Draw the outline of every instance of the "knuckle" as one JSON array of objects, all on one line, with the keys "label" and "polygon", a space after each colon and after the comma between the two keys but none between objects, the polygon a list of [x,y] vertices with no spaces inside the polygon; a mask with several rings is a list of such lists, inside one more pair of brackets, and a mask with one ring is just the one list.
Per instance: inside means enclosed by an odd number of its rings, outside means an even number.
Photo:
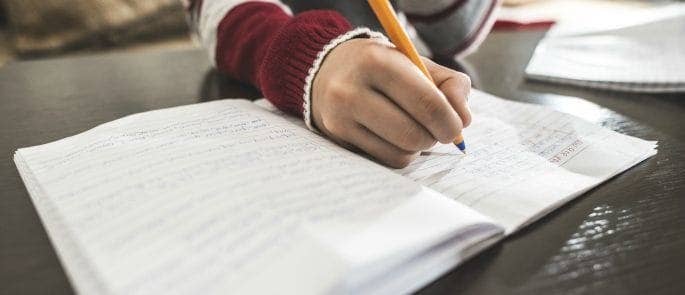
[{"label": "knuckle", "polygon": [[350,95],[346,92],[341,92],[339,96],[336,97],[337,102],[334,110],[337,114],[341,116],[346,114],[350,112],[356,107],[355,104],[355,97]]},{"label": "knuckle", "polygon": [[328,96],[336,99],[337,100],[342,97],[345,97],[346,88],[344,84],[338,81],[331,81],[327,84],[326,95]]},{"label": "knuckle", "polygon": [[431,91],[424,91],[418,95],[418,101],[423,111],[428,115],[428,119],[432,121],[442,111],[442,107],[439,103],[438,99],[436,99],[435,94]]},{"label": "knuckle", "polygon": [[327,90],[328,90],[326,94],[331,102],[333,108],[337,110],[347,110],[351,109],[354,105],[355,102],[354,97],[355,96],[350,93],[349,88],[345,83],[339,82],[331,82]]},{"label": "knuckle", "polygon": [[325,130],[327,130],[329,134],[335,137],[343,138],[344,140],[346,133],[347,135],[347,128],[338,120],[332,119],[334,120],[325,120],[324,122]]},{"label": "knuckle", "polygon": [[461,105],[466,104],[467,100],[466,99],[466,94],[465,92],[462,96],[461,92],[460,94],[451,96],[450,99],[451,100],[455,103],[459,105]]},{"label": "knuckle", "polygon": [[399,147],[405,150],[410,151],[419,151],[426,148],[430,147],[434,142],[433,138],[424,132],[421,127],[420,127],[415,124],[411,124],[403,129],[401,133],[400,138],[398,143]]},{"label": "knuckle", "polygon": [[400,148],[410,151],[415,151],[421,148],[420,142],[421,143],[421,135],[417,127],[412,124],[402,129],[398,144]]},{"label": "knuckle", "polygon": [[364,61],[363,64],[364,65],[375,68],[383,66],[387,57],[386,53],[378,46],[367,46],[363,52],[362,60]]},{"label": "knuckle", "polygon": [[456,72],[456,76],[457,78],[464,87],[470,87],[472,82],[470,77],[468,75],[461,72]]}]

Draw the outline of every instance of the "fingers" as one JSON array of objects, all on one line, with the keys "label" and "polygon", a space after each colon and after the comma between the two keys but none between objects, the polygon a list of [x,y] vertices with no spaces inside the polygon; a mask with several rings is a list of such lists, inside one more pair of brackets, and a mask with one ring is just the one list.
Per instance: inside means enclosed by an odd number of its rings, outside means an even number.
[{"label": "fingers", "polygon": [[385,140],[371,131],[350,117],[334,119],[325,124],[320,126],[320,130],[324,133],[331,139],[340,145],[355,152],[362,150],[383,164],[387,165],[394,168],[401,168],[405,167],[418,156],[418,151],[414,152],[405,150]]},{"label": "fingers", "polygon": [[444,93],[453,109],[456,110],[462,122],[464,127],[466,127],[470,125],[472,118],[470,110],[468,106],[468,98],[471,88],[471,80],[467,75],[442,66],[426,58],[422,58],[436,84],[440,90]]},{"label": "fingers", "polygon": [[470,83],[467,76],[425,60],[429,70],[436,83],[434,84],[406,57],[386,44],[367,39],[353,39],[342,44],[329,53],[314,80],[312,87],[311,107],[313,123],[322,132],[338,143],[350,149],[361,149],[384,164],[397,168],[406,166],[418,155],[417,151],[427,149],[438,141],[448,143],[459,135],[463,125],[470,123],[471,117],[466,101],[470,90]]},{"label": "fingers", "polygon": [[357,127],[349,129],[349,132],[346,141],[360,148],[380,162],[394,168],[403,168],[410,164],[418,155],[418,152],[411,152],[403,150],[388,142],[361,125],[357,125]]},{"label": "fingers", "polygon": [[367,57],[367,77],[372,87],[385,95],[429,131],[434,138],[443,143],[449,143],[460,134],[462,127],[461,120],[443,93],[424,76],[419,69],[404,56],[400,52],[386,49],[382,51],[383,57]]},{"label": "fingers", "polygon": [[424,150],[433,146],[436,142],[433,136],[420,124],[413,119],[405,112],[383,95],[370,89],[359,94],[365,101],[353,110],[353,116],[356,121],[386,141],[406,151],[414,152]]}]

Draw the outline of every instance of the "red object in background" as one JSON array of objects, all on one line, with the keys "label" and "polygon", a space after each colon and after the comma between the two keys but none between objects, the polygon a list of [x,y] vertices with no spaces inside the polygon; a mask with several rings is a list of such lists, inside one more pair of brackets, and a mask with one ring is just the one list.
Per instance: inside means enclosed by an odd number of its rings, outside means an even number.
[{"label": "red object in background", "polygon": [[555,24],[555,20],[541,20],[525,22],[513,20],[502,19],[498,19],[493,26],[493,30],[539,30],[548,29]]}]

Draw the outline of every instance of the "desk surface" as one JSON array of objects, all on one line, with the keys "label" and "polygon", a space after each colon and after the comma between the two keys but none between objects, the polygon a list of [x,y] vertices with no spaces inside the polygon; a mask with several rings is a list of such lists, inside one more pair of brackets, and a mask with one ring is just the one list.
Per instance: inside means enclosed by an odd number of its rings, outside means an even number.
[{"label": "desk surface", "polygon": [[[627,294],[683,293],[685,287],[685,151],[685,94],[665,95],[630,94],[592,90],[524,81],[522,73],[536,43],[542,36],[541,32],[493,33],[478,53],[468,58],[466,66],[477,87],[493,94],[516,100],[543,104],[633,136],[659,141],[658,155],[607,182],[471,260],[423,289],[422,293],[502,294],[598,293]],[[4,159],[0,164],[0,294],[68,294],[73,292],[11,159],[16,148],[45,143],[84,131],[96,125],[136,112],[198,102],[198,98],[241,97],[254,98],[260,95],[254,89],[233,82],[211,70],[204,53],[198,50],[121,54],[11,63],[0,69],[0,153]]]}]

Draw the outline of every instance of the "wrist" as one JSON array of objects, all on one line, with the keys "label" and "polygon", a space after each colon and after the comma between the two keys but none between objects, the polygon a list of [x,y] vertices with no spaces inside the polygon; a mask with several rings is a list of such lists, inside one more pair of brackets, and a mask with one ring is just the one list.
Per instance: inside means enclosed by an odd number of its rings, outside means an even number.
[{"label": "wrist", "polygon": [[318,131],[315,123],[312,105],[313,105],[314,96],[313,89],[316,78],[327,56],[337,47],[351,40],[362,38],[370,38],[388,40],[385,36],[379,32],[373,31],[367,28],[361,27],[347,32],[337,37],[324,46],[322,50],[318,54],[311,67],[305,80],[303,99],[303,118],[307,127],[313,131]]},{"label": "wrist", "polygon": [[303,116],[305,111],[304,102],[306,85],[305,81],[309,75],[314,63],[325,46],[337,37],[349,31],[351,26],[343,16],[333,11],[320,11],[316,10],[298,14],[276,32],[269,42],[267,51],[259,67],[259,79],[257,83],[264,96],[280,109],[285,112],[294,115]]}]

